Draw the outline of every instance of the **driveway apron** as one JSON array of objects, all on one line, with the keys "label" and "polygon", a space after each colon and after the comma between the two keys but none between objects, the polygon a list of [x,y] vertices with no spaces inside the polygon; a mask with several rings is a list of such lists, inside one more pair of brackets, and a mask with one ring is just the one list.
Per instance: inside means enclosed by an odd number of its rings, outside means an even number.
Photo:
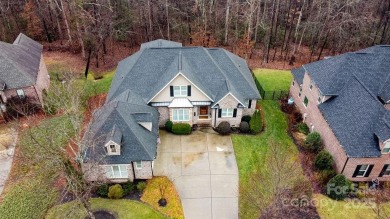
[{"label": "driveway apron", "polygon": [[217,134],[210,129],[205,130],[196,131],[189,135],[184,135],[180,136],[171,134],[164,131],[160,131],[160,138],[161,142],[158,146],[158,153],[154,165],[154,175],[159,176],[167,176],[174,184],[180,196],[183,205],[184,215],[186,219],[238,219],[238,171],[231,139],[230,136],[222,136]]}]

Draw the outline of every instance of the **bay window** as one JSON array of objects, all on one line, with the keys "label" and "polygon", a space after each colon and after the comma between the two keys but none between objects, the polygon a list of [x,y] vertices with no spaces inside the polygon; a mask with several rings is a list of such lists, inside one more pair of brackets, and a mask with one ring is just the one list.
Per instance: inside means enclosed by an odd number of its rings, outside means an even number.
[{"label": "bay window", "polygon": [[107,179],[108,178],[128,178],[127,166],[125,165],[112,165],[108,166],[105,166],[105,171]]}]

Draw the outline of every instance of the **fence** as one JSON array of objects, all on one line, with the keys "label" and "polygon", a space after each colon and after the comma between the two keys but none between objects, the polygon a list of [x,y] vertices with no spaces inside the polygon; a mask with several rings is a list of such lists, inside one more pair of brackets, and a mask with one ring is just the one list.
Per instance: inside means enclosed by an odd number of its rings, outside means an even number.
[{"label": "fence", "polygon": [[257,88],[258,89],[262,99],[265,100],[278,100],[282,99],[289,96],[289,91],[276,90],[274,91],[265,91],[255,76],[254,78]]}]

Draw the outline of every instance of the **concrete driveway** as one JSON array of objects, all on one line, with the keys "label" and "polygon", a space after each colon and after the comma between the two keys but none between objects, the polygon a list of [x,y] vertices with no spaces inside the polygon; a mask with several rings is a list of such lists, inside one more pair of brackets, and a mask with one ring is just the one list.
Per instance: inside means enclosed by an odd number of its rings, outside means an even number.
[{"label": "concrete driveway", "polygon": [[161,144],[158,145],[158,153],[154,165],[154,175],[161,176],[168,176],[174,183],[182,202],[184,213],[186,219],[238,219],[238,171],[234,153],[230,136],[220,136],[210,129],[205,129],[202,131],[196,131],[189,135],[180,136],[171,134],[164,131],[160,131]]}]

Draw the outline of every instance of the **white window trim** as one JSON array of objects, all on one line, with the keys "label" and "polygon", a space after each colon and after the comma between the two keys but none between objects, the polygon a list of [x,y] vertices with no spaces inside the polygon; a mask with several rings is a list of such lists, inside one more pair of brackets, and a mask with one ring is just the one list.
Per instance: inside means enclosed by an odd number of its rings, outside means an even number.
[{"label": "white window trim", "polygon": [[[135,163],[135,168],[138,169],[142,169],[142,161],[133,162]],[[140,163],[140,167],[138,166]]]},{"label": "white window trim", "polygon": [[17,89],[16,92],[19,98],[25,98],[25,93],[23,89]]},{"label": "white window trim", "polygon": [[[119,179],[128,178],[128,174],[127,170],[127,166],[123,164],[119,164],[117,165],[105,165],[104,168],[105,166],[105,171],[107,171],[107,167],[109,167],[111,172],[110,173],[110,174],[112,177],[107,176],[107,172],[105,172],[105,176],[110,179]],[[119,170],[119,173],[120,177],[115,177],[114,170],[114,166],[117,166]],[[123,176],[122,173],[122,172],[126,172],[126,174],[127,176]],[[121,167],[124,167],[125,169],[126,170],[122,170]]]},{"label": "white window trim", "polygon": [[[173,85],[174,95],[174,97],[187,97],[188,95],[188,86],[186,85]],[[175,90],[175,88],[179,88],[179,95],[176,95]],[[185,92],[185,94],[181,94],[183,93],[184,90]]]},{"label": "white window trim", "polygon": [[[189,109],[172,109],[172,121],[177,122],[186,121],[190,121],[190,118]],[[183,119],[175,119],[175,116],[173,116],[179,112],[181,111],[183,115],[183,117],[182,117]],[[184,112],[185,111],[189,112],[187,113],[188,115],[188,119],[186,119],[184,115],[185,115]]]},{"label": "white window trim", "polygon": [[365,177],[366,174],[370,166],[370,164],[362,164],[362,166],[365,165],[367,165],[366,170],[365,168],[363,175],[358,175],[360,171],[364,171],[362,170],[360,168],[357,174],[356,177]]},{"label": "white window trim", "polygon": [[222,108],[221,115],[222,118],[232,118],[233,116],[234,109],[232,108]]}]

